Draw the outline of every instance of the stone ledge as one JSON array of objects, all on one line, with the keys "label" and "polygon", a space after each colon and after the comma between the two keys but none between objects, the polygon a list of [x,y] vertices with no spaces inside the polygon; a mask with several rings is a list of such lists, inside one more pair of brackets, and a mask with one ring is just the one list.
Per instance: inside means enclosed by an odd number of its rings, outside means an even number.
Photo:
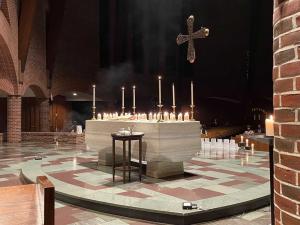
[{"label": "stone ledge", "polygon": [[59,143],[76,144],[81,144],[85,143],[85,134],[79,134],[67,132],[22,132],[22,141],[27,142],[36,142],[55,143],[57,140]]}]

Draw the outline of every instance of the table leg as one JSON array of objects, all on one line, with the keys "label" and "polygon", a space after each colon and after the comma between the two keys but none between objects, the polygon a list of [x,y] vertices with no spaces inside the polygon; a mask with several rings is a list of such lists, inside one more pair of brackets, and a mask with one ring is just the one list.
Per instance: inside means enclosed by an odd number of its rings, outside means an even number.
[{"label": "table leg", "polygon": [[142,139],[139,139],[139,179],[141,182],[142,174]]},{"label": "table leg", "polygon": [[113,138],[112,145],[112,170],[113,178],[113,182],[115,182],[115,141]]},{"label": "table leg", "polygon": [[125,183],[125,177],[126,173],[125,175],[126,160],[126,141],[123,141],[123,183]]},{"label": "table leg", "polygon": [[130,168],[128,172],[129,174],[129,181],[131,181],[131,140],[129,140],[128,143],[128,167]]}]

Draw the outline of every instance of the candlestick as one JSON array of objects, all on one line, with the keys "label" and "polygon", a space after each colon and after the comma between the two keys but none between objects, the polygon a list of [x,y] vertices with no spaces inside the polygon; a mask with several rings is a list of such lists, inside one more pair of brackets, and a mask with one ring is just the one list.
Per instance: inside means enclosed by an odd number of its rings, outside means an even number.
[{"label": "candlestick", "polygon": [[191,105],[194,105],[194,98],[193,85],[193,81],[191,81]]},{"label": "candlestick", "polygon": [[273,117],[271,114],[270,118],[265,120],[265,126],[266,132],[266,136],[274,136],[274,122]]},{"label": "candlestick", "polygon": [[97,118],[95,117],[96,111],[95,96],[95,91],[96,85],[94,84],[92,85],[93,89],[93,103],[92,110],[93,118],[91,119],[95,120]]},{"label": "candlestick", "polygon": [[162,110],[163,104],[162,106],[161,93],[161,81],[162,77],[160,76],[158,76],[159,88],[159,101],[158,108],[159,106],[159,111],[157,116],[158,118],[157,117],[158,122],[162,122],[163,121]]},{"label": "candlestick", "polygon": [[172,93],[173,105],[172,106],[173,112],[175,115],[176,111],[175,112],[176,108],[175,93],[175,86],[173,82],[172,87]]},{"label": "candlestick", "polygon": [[159,90],[159,105],[163,104],[162,103],[161,98],[161,81],[162,77],[160,76],[158,76]]},{"label": "candlestick", "polygon": [[124,98],[125,94],[124,96],[125,92],[125,88],[123,85],[121,89],[122,89],[122,115],[124,115],[125,107],[125,96]]},{"label": "candlestick", "polygon": [[136,86],[133,86],[133,108],[132,106],[133,110],[133,114],[135,114],[136,107],[135,100],[135,94]]},{"label": "candlestick", "polygon": [[194,121],[194,106],[195,108],[194,101],[194,88],[193,81],[191,81],[191,106],[190,104],[191,110],[191,120]]}]

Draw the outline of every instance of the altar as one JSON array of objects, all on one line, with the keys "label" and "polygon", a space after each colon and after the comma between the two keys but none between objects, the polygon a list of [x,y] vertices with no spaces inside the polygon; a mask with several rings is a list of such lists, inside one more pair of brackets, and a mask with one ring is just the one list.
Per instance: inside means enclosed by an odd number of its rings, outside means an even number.
[{"label": "altar", "polygon": [[[201,140],[200,136],[201,130],[201,126],[199,121],[169,121],[161,122],[146,120],[128,120],[124,121],[120,120],[86,120],[86,143],[90,149],[95,150],[99,152],[99,163],[103,165],[111,165],[112,161],[112,146],[111,133],[118,131],[123,128],[127,130],[129,126],[135,131],[146,133],[143,139],[143,160],[146,165],[146,172],[147,176],[158,178],[176,175],[183,174],[183,162],[191,159],[201,148]],[[121,143],[116,144],[116,159],[120,161],[122,148]],[[138,143],[132,143],[133,158],[137,159]]]}]

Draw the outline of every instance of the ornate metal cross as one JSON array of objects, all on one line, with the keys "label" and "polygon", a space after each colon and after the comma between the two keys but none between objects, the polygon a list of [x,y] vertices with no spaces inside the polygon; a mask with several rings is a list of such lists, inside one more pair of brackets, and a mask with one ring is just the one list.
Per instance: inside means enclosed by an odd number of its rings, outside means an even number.
[{"label": "ornate metal cross", "polygon": [[179,34],[177,37],[176,41],[178,45],[180,45],[186,42],[188,42],[188,46],[187,59],[190,63],[194,63],[196,56],[195,57],[194,39],[202,38],[206,38],[209,34],[209,29],[204,27],[201,27],[201,29],[195,32],[193,32],[194,16],[192,15],[187,19],[188,35]]}]

